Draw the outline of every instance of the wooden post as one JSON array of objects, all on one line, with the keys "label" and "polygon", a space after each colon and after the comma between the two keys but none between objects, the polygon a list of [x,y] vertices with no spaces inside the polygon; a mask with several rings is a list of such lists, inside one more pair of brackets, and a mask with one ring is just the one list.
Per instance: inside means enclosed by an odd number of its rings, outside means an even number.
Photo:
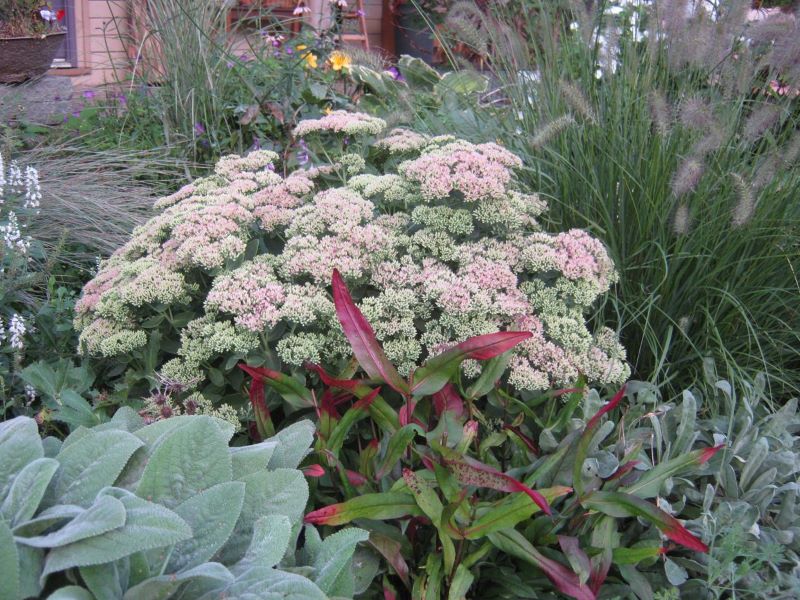
[{"label": "wooden post", "polygon": [[383,0],[382,6],[381,25],[381,48],[388,57],[393,59],[396,58],[395,35],[395,31],[396,25],[395,20],[395,16],[392,10],[393,0]]}]

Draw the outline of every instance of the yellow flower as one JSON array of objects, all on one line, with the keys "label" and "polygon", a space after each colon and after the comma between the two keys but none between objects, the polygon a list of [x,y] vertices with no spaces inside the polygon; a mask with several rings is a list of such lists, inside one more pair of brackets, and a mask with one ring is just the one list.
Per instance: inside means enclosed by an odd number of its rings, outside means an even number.
[{"label": "yellow flower", "polygon": [[297,46],[296,45],[296,50],[299,52],[306,49],[307,47],[306,45],[302,44]]},{"label": "yellow flower", "polygon": [[326,115],[332,114],[333,110],[331,107],[332,106],[327,106],[323,109],[323,113]]},{"label": "yellow flower", "polygon": [[352,61],[349,55],[343,52],[337,50],[331,53],[329,60],[331,66],[334,71],[349,70]]},{"label": "yellow flower", "polygon": [[308,67],[313,69],[317,68],[318,64],[316,55],[310,52],[308,52],[301,57],[305,59],[307,69]]}]

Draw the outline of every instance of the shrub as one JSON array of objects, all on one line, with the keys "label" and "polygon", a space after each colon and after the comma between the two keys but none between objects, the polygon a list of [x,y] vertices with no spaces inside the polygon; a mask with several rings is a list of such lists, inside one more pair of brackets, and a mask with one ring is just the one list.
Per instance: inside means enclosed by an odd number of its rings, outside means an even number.
[{"label": "shrub", "polygon": [[[551,236],[540,231],[536,219],[546,207],[539,197],[519,190],[513,171],[522,165],[517,157],[495,144],[476,145],[447,136],[432,138],[399,129],[369,145],[385,124],[369,115],[335,112],[321,119],[302,121],[293,133],[326,163],[280,176],[277,154],[266,151],[222,158],[211,175],[156,203],[161,213],[134,232],[133,238],[102,265],[96,278],[87,285],[75,311],[83,353],[111,358],[148,377],[147,369],[160,368],[163,377],[189,388],[200,388],[209,400],[240,398],[241,372],[225,376],[245,357],[249,364],[299,368],[308,359],[339,371],[351,353],[335,322],[333,307],[325,288],[332,269],[338,268],[377,327],[378,336],[404,376],[427,356],[473,335],[509,328],[531,329],[535,336],[511,358],[511,381],[519,390],[540,390],[575,379],[580,372],[599,384],[621,382],[627,375],[624,353],[611,330],[603,328],[593,335],[583,321],[595,298],[616,281],[616,273],[601,243],[578,229]],[[477,377],[480,367],[472,361],[464,366],[465,377]]]},{"label": "shrub", "polygon": [[[310,422],[297,423],[274,438],[253,446],[228,448],[233,429],[228,423],[204,416],[174,418],[146,426],[134,412],[124,407],[105,425],[77,430],[62,442],[52,438],[40,439],[34,420],[22,416],[0,424],[0,565],[4,598],[48,597],[53,598],[195,598],[244,597],[251,593],[263,598],[324,599],[330,595],[352,596],[356,590],[351,572],[356,544],[366,538],[365,532],[354,528],[321,540],[312,527],[305,527],[305,547],[299,555],[295,549],[309,488],[297,468],[313,438]],[[309,561],[301,568],[297,557]]]},{"label": "shrub", "polygon": [[[601,420],[622,402],[624,389],[602,408],[598,394],[581,389],[560,390],[526,402],[510,394],[502,377],[508,350],[531,339],[531,332],[499,332],[468,339],[425,363],[405,382],[387,359],[368,322],[354,304],[340,276],[334,275],[333,294],[337,315],[360,365],[371,379],[335,379],[317,365],[313,369],[328,387],[316,396],[293,379],[270,370],[243,366],[254,378],[250,395],[258,413],[263,414],[263,386],[270,386],[290,402],[316,408],[318,418],[316,452],[321,464],[309,466],[305,472],[319,478],[316,497],[327,505],[306,515],[305,522],[336,526],[355,521],[370,530],[370,542],[398,578],[384,588],[401,582],[418,598],[506,597],[514,588],[535,594],[542,589],[541,574],[562,594],[579,599],[594,599],[607,577],[636,587],[637,563],[649,563],[684,546],[703,554],[709,548],[662,508],[664,500],[653,501],[675,476],[709,470],[705,465],[723,446],[694,446],[695,436],[683,424],[660,461],[640,458],[649,454],[641,434],[609,439],[615,424]],[[477,359],[487,361],[482,377],[468,387],[460,383],[458,364]],[[339,408],[351,395],[358,400],[340,415]],[[538,569],[532,577],[522,565],[526,563]],[[558,395],[567,397],[566,405],[558,409]]]},{"label": "shrub", "polygon": [[576,2],[493,3],[480,31],[489,36],[489,63],[506,101],[497,110],[477,112],[485,138],[500,140],[530,167],[520,176],[552,202],[549,214],[555,228],[585,227],[603,240],[620,272],[620,280],[600,312],[601,319],[617,318],[637,378],[669,383],[678,392],[701,376],[699,356],[711,356],[735,378],[766,372],[773,399],[789,397],[797,387],[798,314],[796,310],[798,258],[796,189],[798,182],[797,85],[797,24],[781,15],[761,23],[745,23],[748,2],[690,3],[700,8],[687,19],[686,3],[663,0],[649,3]]}]

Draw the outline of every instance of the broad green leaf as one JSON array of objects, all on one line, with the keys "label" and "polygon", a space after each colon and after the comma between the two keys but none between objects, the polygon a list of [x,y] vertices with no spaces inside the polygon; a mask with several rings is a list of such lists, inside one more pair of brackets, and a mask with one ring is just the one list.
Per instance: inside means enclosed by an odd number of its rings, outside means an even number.
[{"label": "broad green leaf", "polygon": [[49,506],[56,504],[75,504],[86,508],[93,502],[101,489],[114,484],[120,473],[131,456],[143,443],[133,435],[127,432],[117,430],[92,433],[85,436],[61,450],[57,457],[60,466],[53,479],[43,502]]},{"label": "broad green leaf", "polygon": [[19,557],[12,533],[6,521],[0,518],[0,586],[2,586],[4,597],[9,598],[11,600],[15,599],[19,596],[20,586],[20,572]]},{"label": "broad green leaf", "polygon": [[192,532],[187,523],[172,511],[161,506],[147,501],[121,489],[110,488],[103,493],[113,496],[122,502],[126,510],[126,521],[124,526],[104,534],[53,549],[48,555],[42,576],[42,580],[51,573],[65,570],[77,566],[86,566],[107,563],[141,551],[172,545],[191,537]]},{"label": "broad green leaf", "polygon": [[441,94],[447,91],[452,91],[458,94],[465,95],[485,92],[488,86],[488,79],[476,71],[466,70],[445,73],[440,82],[436,84],[435,88],[437,93]]},{"label": "broad green leaf", "polygon": [[65,423],[71,427],[84,426],[91,427],[100,423],[99,417],[93,412],[92,407],[87,400],[73,390],[69,389],[63,389],[59,395],[61,402],[60,406],[53,413],[54,419]]},{"label": "broad green leaf", "polygon": [[46,535],[29,538],[17,537],[18,543],[39,548],[53,548],[68,545],[89,538],[94,537],[124,526],[126,522],[126,509],[122,502],[116,498],[107,495],[103,495],[98,497],[94,504],[63,527]]},{"label": "broad green leaf", "polygon": [[303,576],[260,566],[249,569],[233,582],[227,586],[201,596],[196,600],[219,600],[219,598],[251,598],[261,600],[328,600],[327,596],[310,580]]},{"label": "broad green leaf", "polygon": [[59,589],[48,596],[47,600],[96,600],[90,592],[83,588],[76,586],[67,586]]},{"label": "broad green leaf", "polygon": [[345,573],[350,576],[349,568],[351,559],[358,543],[366,541],[369,537],[369,533],[362,529],[350,528],[338,532],[324,539],[321,548],[314,561],[315,574],[314,581],[321,590],[327,594],[333,594],[334,586],[341,575]]},{"label": "broad green leaf", "polygon": [[198,580],[210,580],[214,587],[221,587],[234,582],[234,577],[223,564],[213,562],[206,562],[187,570],[172,574],[159,576],[150,578],[127,590],[122,600],[166,600],[186,583]]},{"label": "broad green leaf", "polygon": [[472,399],[480,398],[487,394],[494,389],[497,382],[502,376],[506,370],[512,355],[510,352],[506,352],[487,361],[482,367],[481,374],[477,380],[466,390],[466,397]]},{"label": "broad green leaf", "polygon": [[43,511],[36,517],[17,525],[14,529],[15,536],[34,537],[54,525],[63,521],[72,519],[83,513],[85,509],[81,507],[73,505],[57,505]]},{"label": "broad green leaf", "polygon": [[420,87],[432,90],[434,85],[440,81],[440,75],[429,65],[424,61],[418,58],[407,55],[402,55],[398,61],[398,69],[411,87]]},{"label": "broad green leaf", "polygon": [[270,440],[256,444],[237,447],[231,447],[229,450],[232,462],[232,471],[239,477],[258,471],[266,470],[275,451],[278,446],[278,441]]},{"label": "broad green leaf", "polygon": [[52,436],[48,436],[42,439],[42,443],[44,451],[44,456],[48,458],[55,458],[60,451],[63,444],[62,440]]},{"label": "broad green leaf", "polygon": [[256,521],[263,516],[284,515],[293,523],[300,522],[309,494],[308,485],[302,473],[294,469],[278,469],[271,472],[262,471],[240,478],[245,484],[245,495],[241,513],[231,536],[219,554],[224,564],[231,564],[237,562],[244,556],[251,542]]},{"label": "broad green leaf", "polygon": [[688,580],[689,576],[687,570],[669,558],[665,558],[664,568],[666,576],[670,584],[674,586],[681,586]]},{"label": "broad green leaf", "polygon": [[17,417],[8,421],[0,422],[0,499],[4,499],[13,482],[14,477],[29,463],[43,457],[44,453],[36,422],[28,417]]},{"label": "broad green leaf", "polygon": [[96,600],[117,600],[121,598],[128,584],[129,574],[129,565],[127,557],[116,561],[99,565],[80,567],[79,571],[82,579]]},{"label": "broad green leaf", "polygon": [[689,451],[698,435],[696,425],[697,404],[693,394],[686,389],[683,393],[683,398],[681,406],[681,418],[676,433],[676,438],[671,449],[671,455],[678,456]]},{"label": "broad green leaf", "polygon": [[191,538],[178,543],[173,549],[165,572],[172,573],[192,568],[209,560],[228,540],[241,513],[245,492],[245,483],[238,481],[219,483],[193,496],[174,508],[175,513],[181,517],[190,527],[194,534]]},{"label": "broad green leaf", "polygon": [[[603,415],[615,408],[620,402],[624,396],[625,392],[625,386],[623,386],[608,403],[595,414],[588,422],[583,432],[577,442],[575,458],[573,464],[573,486],[579,498],[583,495],[584,489],[582,478],[582,470],[595,434],[600,426],[600,421]],[[573,394],[574,398],[578,394]]]},{"label": "broad green leaf", "polygon": [[239,367],[255,379],[257,378],[276,392],[293,408],[296,410],[313,407],[314,401],[310,391],[293,377],[264,367],[251,367],[243,364]]},{"label": "broad green leaf", "polygon": [[42,499],[51,479],[58,468],[59,464],[56,460],[48,458],[41,458],[28,463],[17,475],[14,479],[12,485],[0,507],[0,518],[4,518],[12,528],[33,517]]},{"label": "broad green leaf", "polygon": [[307,454],[314,440],[315,426],[311,421],[305,420],[293,424],[279,432],[267,441],[278,443],[269,461],[269,469],[295,469]]},{"label": "broad green leaf", "polygon": [[660,545],[646,546],[630,548],[613,548],[613,562],[619,565],[632,564],[636,564],[644,560],[656,558],[662,554],[665,550]]},{"label": "broad green leaf", "polygon": [[364,85],[380,97],[384,97],[389,94],[390,86],[394,87],[393,81],[389,82],[385,80],[382,74],[367,67],[360,65],[351,65],[350,70],[350,75],[356,81]]},{"label": "broad green leaf", "polygon": [[44,550],[21,545],[17,544],[17,550],[19,557],[20,589],[20,596],[23,598],[38,598],[41,593],[42,587],[39,581],[39,577],[44,563]]},{"label": "broad green leaf", "polygon": [[279,563],[285,554],[290,542],[292,530],[292,524],[285,515],[270,515],[258,519],[254,525],[252,540],[243,559],[235,567],[237,573],[253,566],[274,567]]},{"label": "broad green leaf", "polygon": [[137,495],[163,505],[171,509],[200,492],[217,484],[232,480],[231,460],[226,437],[209,417],[198,416],[185,426],[175,431],[162,442],[152,454],[143,472],[136,490]]},{"label": "broad green leaf", "polygon": [[368,410],[369,406],[374,399],[380,393],[380,388],[376,388],[367,395],[359,400],[348,409],[333,429],[326,443],[326,449],[330,451],[334,456],[338,456],[338,452],[342,447],[347,436],[351,428],[358,422],[366,418],[369,414]]},{"label": "broad green leaf", "polygon": [[333,526],[346,524],[356,519],[386,520],[411,516],[419,516],[423,514],[416,502],[413,495],[400,492],[389,492],[387,493],[373,493],[361,495],[342,503],[331,505],[307,514],[305,518],[305,523],[324,524]]}]

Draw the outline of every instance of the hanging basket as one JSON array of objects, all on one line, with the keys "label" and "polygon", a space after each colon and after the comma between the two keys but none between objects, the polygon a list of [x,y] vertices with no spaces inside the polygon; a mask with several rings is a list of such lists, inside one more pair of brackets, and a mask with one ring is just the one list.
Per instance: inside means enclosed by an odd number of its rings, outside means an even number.
[{"label": "hanging basket", "polygon": [[0,38],[0,84],[20,83],[44,74],[48,71],[59,48],[66,36],[66,32],[49,33],[45,36],[27,37]]}]

